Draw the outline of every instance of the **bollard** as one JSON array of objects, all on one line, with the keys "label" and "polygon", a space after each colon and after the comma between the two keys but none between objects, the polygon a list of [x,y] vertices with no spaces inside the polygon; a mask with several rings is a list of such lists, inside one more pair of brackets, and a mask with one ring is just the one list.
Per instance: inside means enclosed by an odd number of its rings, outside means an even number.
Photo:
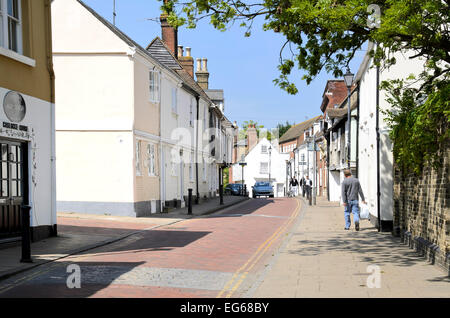
[{"label": "bollard", "polygon": [[308,188],[308,192],[307,193],[309,201],[309,205],[311,206],[312,205],[312,201],[311,188]]},{"label": "bollard", "polygon": [[192,215],[192,191],[194,190],[189,188],[188,191],[188,215]]},{"label": "bollard", "polygon": [[20,261],[20,262],[25,263],[31,263],[33,262],[31,258],[31,248],[30,225],[30,212],[31,206],[26,205],[22,205],[21,207],[22,219],[22,257]]},{"label": "bollard", "polygon": [[247,196],[247,188],[245,183],[244,186],[244,196]]},{"label": "bollard", "polygon": [[219,187],[219,193],[220,201],[220,205],[223,205],[224,204],[223,195],[223,184],[220,184]]}]

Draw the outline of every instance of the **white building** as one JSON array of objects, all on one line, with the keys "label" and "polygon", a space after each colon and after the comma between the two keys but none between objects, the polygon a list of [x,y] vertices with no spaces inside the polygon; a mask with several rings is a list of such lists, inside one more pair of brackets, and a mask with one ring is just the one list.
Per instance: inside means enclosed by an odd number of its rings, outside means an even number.
[{"label": "white building", "polygon": [[[419,75],[423,70],[423,62],[419,59],[410,59],[414,52],[395,53],[396,64],[387,69],[379,70],[375,67],[368,52],[374,47],[371,43],[355,79],[359,86],[358,159],[358,176],[368,204],[370,209],[371,219],[378,227],[378,214],[380,215],[382,230],[392,230],[393,210],[393,189],[394,179],[392,145],[389,135],[389,131],[383,111],[392,108],[387,101],[386,92],[378,89],[378,84],[386,80],[405,79],[411,74]],[[377,115],[378,117],[379,145],[377,145]],[[377,100],[379,100],[379,110],[377,114]],[[377,84],[377,72],[380,80]],[[377,194],[379,188],[379,198]]]},{"label": "white building", "polygon": [[[275,197],[283,197],[285,193],[286,183],[286,162],[289,158],[289,154],[279,153],[277,145],[272,143],[264,137],[246,154],[245,161],[247,164],[244,168],[244,183],[246,186],[250,197],[252,197],[252,187],[257,182],[266,181],[266,182],[270,181],[273,185]],[[233,166],[233,176],[234,180],[242,180],[242,168],[238,163]]]}]

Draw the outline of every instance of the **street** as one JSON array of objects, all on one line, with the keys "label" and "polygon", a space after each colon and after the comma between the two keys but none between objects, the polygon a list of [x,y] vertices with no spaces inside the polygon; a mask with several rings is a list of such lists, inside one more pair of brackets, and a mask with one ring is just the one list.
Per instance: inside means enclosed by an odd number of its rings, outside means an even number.
[{"label": "street", "polygon": [[[191,219],[180,220],[179,222],[150,230],[141,230],[115,243],[64,258],[12,277],[0,283],[0,297],[159,297],[180,297],[184,298],[197,297],[242,297],[252,286],[263,273],[270,260],[299,216],[302,204],[298,198],[283,198],[267,199],[263,198],[245,202],[212,215]],[[103,229],[99,227],[98,231],[106,231],[112,229]],[[80,275],[76,277],[78,268]]]}]

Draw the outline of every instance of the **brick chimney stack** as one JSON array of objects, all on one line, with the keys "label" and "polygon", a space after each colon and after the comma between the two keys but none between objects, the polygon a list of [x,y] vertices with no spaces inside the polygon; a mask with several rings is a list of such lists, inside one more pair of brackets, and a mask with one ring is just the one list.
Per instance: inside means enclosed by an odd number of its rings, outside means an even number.
[{"label": "brick chimney stack", "polygon": [[197,82],[199,85],[203,90],[207,90],[209,86],[209,73],[207,69],[207,61],[206,57],[201,59],[197,58],[197,68],[196,72]]},{"label": "brick chimney stack", "polygon": [[[175,57],[176,58],[178,58],[178,54],[177,50],[178,46],[178,40],[177,29],[169,25],[168,20],[167,22],[168,15],[167,11],[161,14],[160,19],[161,25],[162,39],[163,41],[170,50]],[[164,0],[164,4],[166,4],[168,0]]]},{"label": "brick chimney stack", "polygon": [[249,126],[247,130],[248,150],[252,149],[258,142],[257,130],[254,124],[253,126]]},{"label": "brick chimney stack", "polygon": [[191,77],[194,77],[194,60],[192,56],[191,55],[191,49],[192,48],[188,47],[185,48],[186,52],[186,56],[184,56],[183,46],[178,46],[178,60],[184,69],[189,73]]}]

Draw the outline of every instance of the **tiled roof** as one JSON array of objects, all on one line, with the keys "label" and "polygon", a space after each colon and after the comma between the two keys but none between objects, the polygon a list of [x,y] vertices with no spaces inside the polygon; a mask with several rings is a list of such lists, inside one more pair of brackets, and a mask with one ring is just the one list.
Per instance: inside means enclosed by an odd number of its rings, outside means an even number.
[{"label": "tiled roof", "polygon": [[178,70],[183,69],[177,60],[159,37],[156,37],[146,48],[148,52],[164,65],[174,70]]},{"label": "tiled roof", "polygon": [[322,114],[318,116],[313,118],[306,121],[293,126],[280,138],[279,143],[281,143],[295,139],[302,135],[306,129],[310,128],[316,121],[322,118]]}]

